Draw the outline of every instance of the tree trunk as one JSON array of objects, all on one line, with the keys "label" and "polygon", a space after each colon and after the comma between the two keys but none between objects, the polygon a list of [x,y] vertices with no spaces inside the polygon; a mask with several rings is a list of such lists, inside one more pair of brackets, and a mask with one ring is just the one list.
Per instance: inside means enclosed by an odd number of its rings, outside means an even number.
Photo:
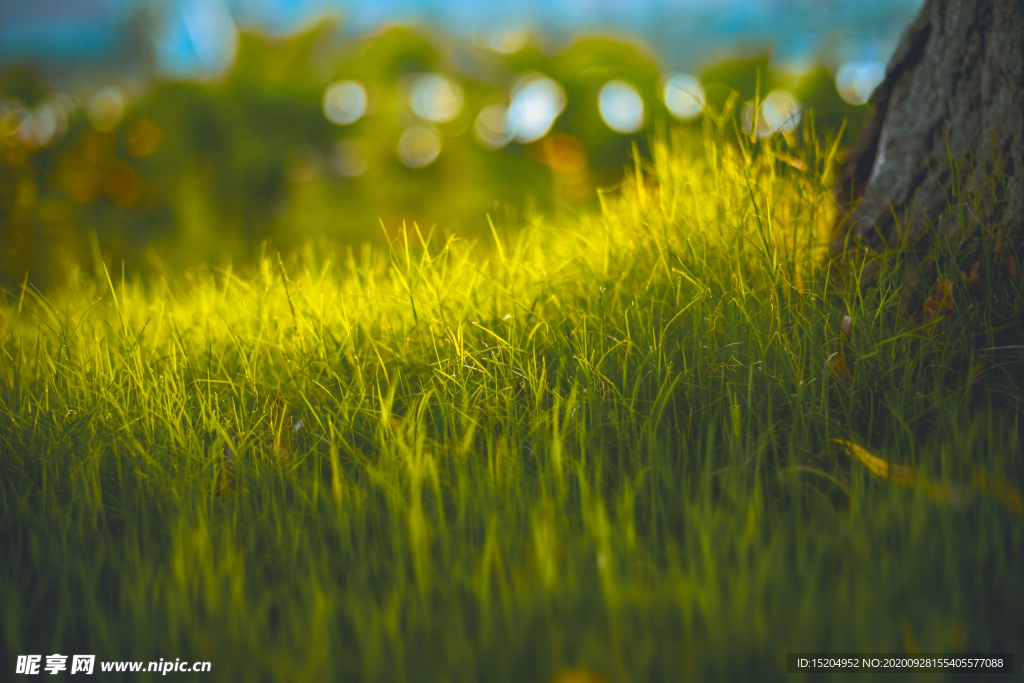
[{"label": "tree trunk", "polygon": [[[906,28],[888,65],[885,78],[870,97],[875,112],[862,129],[840,173],[835,194],[843,207],[857,204],[843,226],[869,246],[894,245],[902,238],[916,244],[931,223],[945,237],[953,240],[964,225],[982,225],[1016,241],[1021,236],[1024,213],[1024,73],[1024,0],[926,0],[917,18]],[[833,255],[841,252],[846,231],[832,243]]]}]

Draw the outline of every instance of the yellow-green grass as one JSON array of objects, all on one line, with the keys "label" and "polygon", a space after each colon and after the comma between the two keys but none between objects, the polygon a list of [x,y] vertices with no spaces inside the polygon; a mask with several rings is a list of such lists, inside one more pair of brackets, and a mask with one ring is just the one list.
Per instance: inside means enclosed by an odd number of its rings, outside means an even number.
[{"label": "yellow-green grass", "polygon": [[[655,145],[655,158],[620,190],[604,196],[600,214],[543,220],[477,245],[411,230],[387,252],[313,246],[293,257],[268,256],[246,272],[208,268],[144,278],[73,273],[60,291],[9,293],[0,310],[0,599],[5,672],[12,673],[17,654],[96,654],[99,660],[209,660],[208,680],[546,681],[571,668],[618,681],[804,679],[784,672],[786,652],[1021,652],[1024,599],[1024,528],[1011,494],[1024,476],[1020,463],[1022,275],[1011,276],[986,237],[981,284],[964,282],[956,244],[938,242],[936,272],[954,281],[952,310],[900,312],[902,255],[848,255],[828,265],[823,246],[838,215],[831,199],[833,151],[772,140],[727,145],[710,125],[704,139]],[[830,439],[857,444],[865,453],[926,474],[929,485],[884,480]],[[979,470],[1001,483],[1003,496],[975,484]]]}]

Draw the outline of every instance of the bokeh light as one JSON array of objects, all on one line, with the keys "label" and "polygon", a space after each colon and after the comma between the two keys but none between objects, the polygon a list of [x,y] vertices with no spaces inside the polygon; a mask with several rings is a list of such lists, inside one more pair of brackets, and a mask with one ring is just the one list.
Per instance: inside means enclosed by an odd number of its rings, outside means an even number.
[{"label": "bokeh light", "polygon": [[113,130],[120,122],[124,112],[124,100],[120,90],[114,87],[110,87],[101,90],[94,95],[88,104],[87,111],[90,120],[94,128],[99,131],[104,132]]},{"label": "bokeh light", "polygon": [[802,115],[802,107],[793,94],[785,90],[774,90],[767,95],[762,106],[762,116],[772,132],[787,132],[793,130],[799,125]]},{"label": "bokeh light", "polygon": [[[780,132],[784,133],[794,130],[800,123],[802,116],[802,107],[800,103],[790,92],[783,90],[774,90],[766,96],[757,112],[757,119],[756,138],[762,138]],[[754,116],[754,101],[747,101],[744,105],[741,116],[743,128],[746,133],[750,134]]]},{"label": "bokeh light", "polygon": [[411,94],[411,105],[415,113],[422,119],[436,123],[443,123],[454,119],[461,109],[463,101],[463,93],[460,86],[440,74],[430,73],[417,76],[413,82]]},{"label": "bokeh light", "polygon": [[[20,109],[20,119],[16,131],[18,139],[24,144],[30,147],[41,147],[47,145],[53,138],[58,131],[57,107],[50,103],[45,103],[33,110]],[[66,118],[64,122],[66,128]]]},{"label": "bokeh light", "polygon": [[398,154],[402,163],[411,168],[421,168],[429,165],[439,156],[441,149],[441,138],[437,131],[431,126],[423,124],[415,124],[405,129],[398,142]]},{"label": "bokeh light", "polygon": [[[792,105],[764,95],[781,87],[795,94],[824,137],[848,120],[840,145],[851,143],[871,108],[846,104],[867,97],[897,37],[829,35],[825,50],[793,25],[808,13],[771,13],[786,30],[772,53],[731,32],[717,43],[718,24],[690,15],[681,23],[662,6],[596,8],[576,3],[508,8],[415,2],[415,12],[368,2],[343,7],[333,0],[48,0],[10,4],[14,12],[0,11],[0,245],[0,280],[57,283],[66,259],[90,258],[87,235],[95,228],[109,257],[137,263],[150,244],[177,267],[221,254],[254,254],[248,247],[272,236],[289,250],[314,234],[353,244],[379,239],[378,218],[395,227],[408,219],[477,234],[480,215],[498,210],[510,230],[530,212],[544,213],[568,202],[595,200],[595,187],[617,187],[634,145],[641,159],[655,156],[654,123],[667,118],[663,136],[699,139],[702,112],[734,111],[737,124],[745,101],[759,96],[760,113],[747,106],[747,129],[761,137],[791,128]],[[82,24],[46,10],[51,3],[82,5]],[[602,12],[609,8],[643,24],[605,23]],[[31,186],[35,203],[10,204]],[[658,21],[674,30],[647,33]],[[26,245],[12,252],[10,240]]]},{"label": "bokeh light", "polygon": [[506,115],[509,108],[500,104],[493,104],[482,109],[475,120],[474,129],[478,139],[484,146],[490,149],[499,149],[505,146],[511,141],[512,137],[506,125]]},{"label": "bokeh light", "polygon": [[598,100],[599,112],[605,123],[614,131],[625,134],[634,133],[643,127],[645,118],[644,103],[639,91],[631,84],[621,80],[612,80],[605,84],[601,89]]},{"label": "bokeh light", "polygon": [[861,104],[867,101],[875,88],[883,79],[885,74],[883,66],[877,62],[853,62],[844,64],[837,72],[835,78],[837,90],[842,98],[850,104]]},{"label": "bokeh light", "polygon": [[326,88],[323,97],[322,106],[325,117],[332,122],[339,125],[349,125],[360,119],[366,112],[368,101],[366,89],[361,83],[349,80],[334,82]]},{"label": "bokeh light", "polygon": [[705,101],[705,92],[699,81],[689,74],[675,74],[665,84],[663,94],[666,106],[674,117],[680,120],[687,121],[695,119],[702,111]]},{"label": "bokeh light", "polygon": [[[791,55],[748,54],[679,36],[667,47],[656,37],[577,34],[569,23],[559,29],[526,10],[460,15],[467,23],[451,34],[411,16],[397,24],[383,23],[384,10],[359,19],[328,13],[300,28],[293,0],[140,0],[152,10],[120,25],[138,40],[74,64],[59,51],[39,52],[40,62],[9,62],[0,75],[0,177],[24,176],[36,186],[40,212],[0,213],[0,252],[7,234],[50,234],[25,222],[47,222],[65,202],[70,207],[60,221],[76,250],[85,242],[69,235],[97,227],[131,259],[147,244],[174,245],[201,206],[210,237],[201,258],[273,235],[294,246],[309,235],[329,232],[343,242],[377,238],[377,218],[396,225],[406,218],[477,231],[473,219],[501,204],[511,227],[529,204],[544,212],[564,201],[591,202],[597,187],[616,187],[635,141],[640,158],[651,158],[654,121],[667,118],[666,135],[698,136],[702,111],[735,110],[737,124],[745,101],[759,95],[760,114],[748,104],[745,127],[760,138],[794,128],[801,105],[827,135],[848,119],[841,144],[849,144],[871,108],[849,106],[836,93],[836,82],[846,98],[861,101],[879,76],[888,48],[880,42],[836,44],[798,66]],[[39,244],[1,263],[37,273],[53,247]],[[275,7],[282,20],[257,25],[251,6]],[[0,20],[0,55],[14,56],[8,28]],[[799,97],[799,105],[776,94],[763,102],[764,94],[783,87]],[[104,197],[133,210],[124,216],[109,213]],[[347,221],[316,223],[332,212],[344,213]],[[89,1],[88,6],[120,6],[121,0]],[[593,19],[592,8],[583,8],[572,21]],[[44,9],[25,13],[45,19]]]},{"label": "bokeh light", "polygon": [[538,75],[530,75],[520,79],[513,89],[511,102],[505,117],[505,127],[516,142],[528,143],[541,138],[548,133],[557,117],[564,111],[566,104],[565,92],[559,84],[546,76]]}]

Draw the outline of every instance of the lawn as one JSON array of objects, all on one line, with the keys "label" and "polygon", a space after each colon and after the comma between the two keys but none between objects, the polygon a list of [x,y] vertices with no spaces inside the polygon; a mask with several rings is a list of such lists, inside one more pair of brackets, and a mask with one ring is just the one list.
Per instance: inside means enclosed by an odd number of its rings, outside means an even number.
[{"label": "lawn", "polygon": [[[70,273],[59,290],[8,292],[0,308],[0,590],[4,668],[25,654],[95,654],[100,660],[209,660],[203,680],[526,681],[821,680],[786,672],[786,652],[915,653],[1014,652],[1024,640],[1024,536],[1020,416],[1024,408],[1024,272],[989,227],[963,221],[954,240],[935,239],[916,283],[903,280],[909,245],[878,255],[855,247],[830,260],[824,247],[840,218],[832,198],[835,147],[730,139],[710,121],[702,137],[661,140],[621,187],[603,194],[599,212],[538,217],[515,230],[492,226],[491,239],[473,244],[410,225],[388,250],[310,244],[302,253],[279,256],[271,246],[255,265],[133,275],[112,264]],[[971,248],[981,255],[976,270],[962,267]],[[921,678],[958,681],[950,672]]]}]

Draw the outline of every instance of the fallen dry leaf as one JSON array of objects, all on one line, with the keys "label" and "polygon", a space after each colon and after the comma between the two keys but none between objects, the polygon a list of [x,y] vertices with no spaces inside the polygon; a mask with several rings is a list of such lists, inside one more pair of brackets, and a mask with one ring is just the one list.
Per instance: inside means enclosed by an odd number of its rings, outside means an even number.
[{"label": "fallen dry leaf", "polygon": [[894,465],[873,455],[863,448],[851,442],[837,439],[829,439],[843,446],[849,453],[860,461],[876,476],[889,479],[900,486],[911,488],[914,486],[914,468],[910,466],[904,466]]},{"label": "fallen dry leaf", "polygon": [[1024,513],[1024,502],[1017,487],[999,478],[990,475],[984,467],[975,467],[971,487],[929,479],[916,474],[913,466],[894,465],[872,454],[865,449],[851,442],[839,439],[829,439],[845,448],[849,454],[865,465],[872,474],[891,481],[897,485],[906,488],[920,487],[927,497],[937,502],[961,508],[971,501],[973,490],[988,495],[1019,517]]},{"label": "fallen dry leaf", "polygon": [[954,309],[953,294],[953,282],[947,278],[941,278],[933,287],[926,302],[926,311],[929,317],[933,317],[944,310],[948,310],[952,311]]},{"label": "fallen dry leaf", "polygon": [[961,276],[965,282],[971,284],[980,283],[982,279],[980,272],[981,264],[981,260],[977,259],[971,268],[969,276],[965,271],[961,271]]}]

